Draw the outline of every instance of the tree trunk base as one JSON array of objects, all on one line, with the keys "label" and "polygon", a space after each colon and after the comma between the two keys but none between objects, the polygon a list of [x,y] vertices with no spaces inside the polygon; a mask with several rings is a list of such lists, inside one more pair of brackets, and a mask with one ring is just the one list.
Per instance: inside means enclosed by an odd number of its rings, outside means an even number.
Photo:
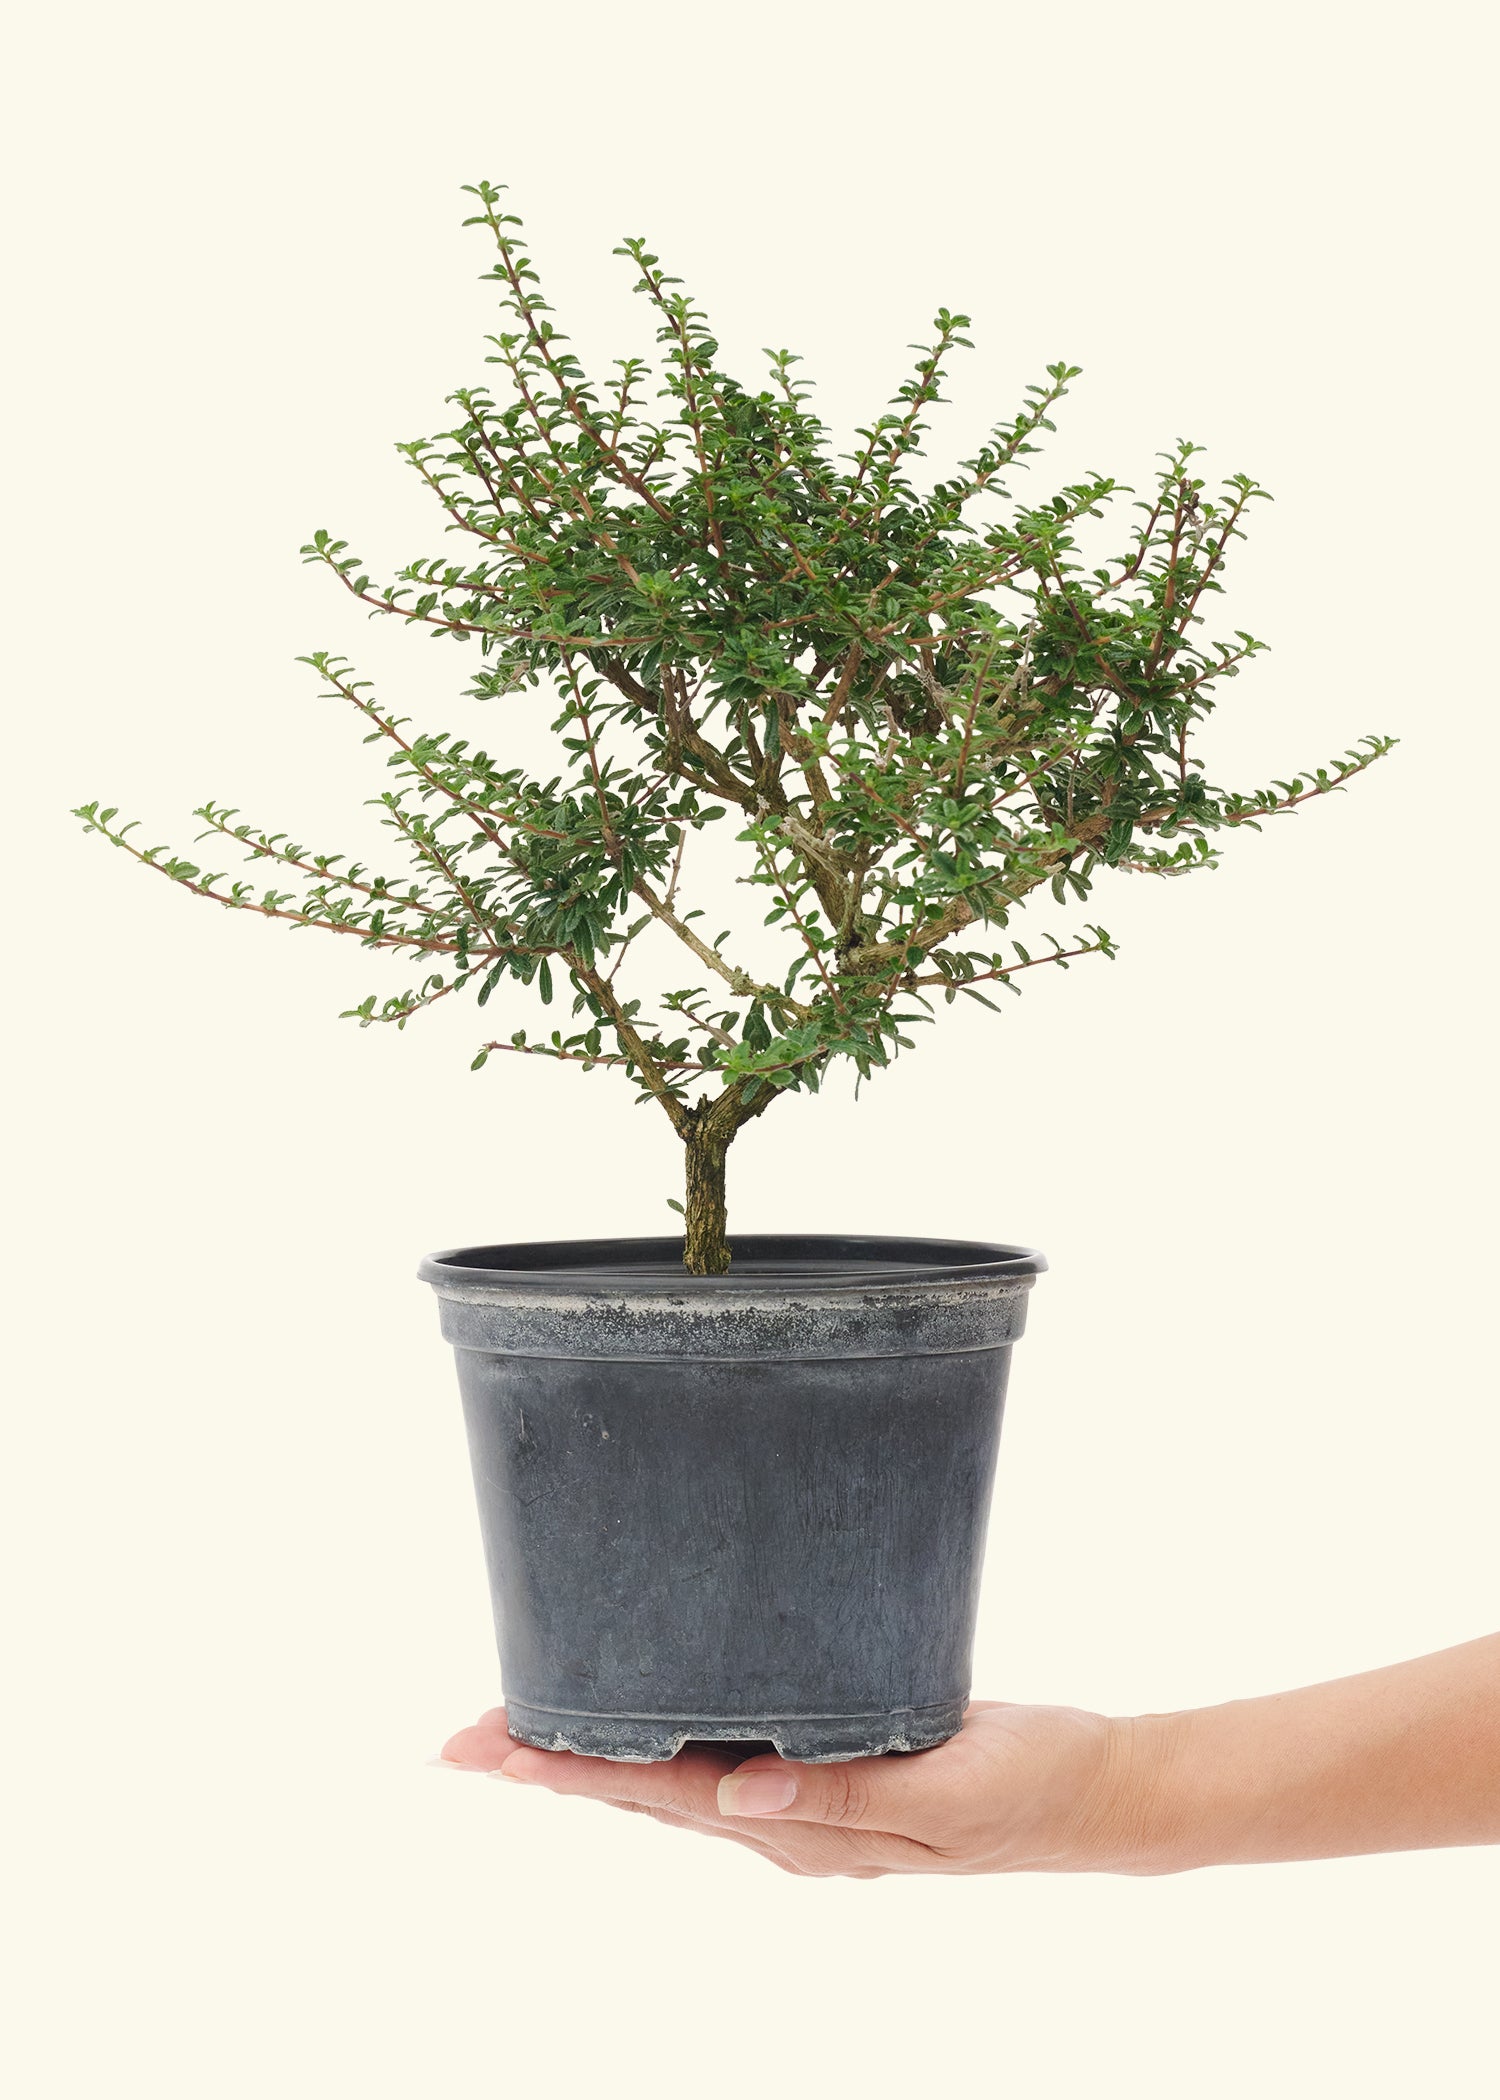
[{"label": "tree trunk base", "polygon": [[726,1273],[732,1261],[727,1236],[726,1175],[727,1140],[703,1127],[706,1117],[699,1121],[685,1136],[686,1164],[684,1267],[693,1275],[716,1275]]}]

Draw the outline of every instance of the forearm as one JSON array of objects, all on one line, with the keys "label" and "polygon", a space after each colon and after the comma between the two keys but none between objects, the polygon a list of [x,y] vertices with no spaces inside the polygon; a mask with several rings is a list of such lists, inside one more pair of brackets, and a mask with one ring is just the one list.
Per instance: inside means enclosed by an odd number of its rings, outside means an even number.
[{"label": "forearm", "polygon": [[1100,1795],[1095,1841],[1116,1853],[1123,1871],[1152,1874],[1214,1864],[1281,1861],[1500,1841],[1500,1634],[1390,1667],[1277,1695],[1177,1714],[1144,1716],[1122,1723],[1109,1781]]}]

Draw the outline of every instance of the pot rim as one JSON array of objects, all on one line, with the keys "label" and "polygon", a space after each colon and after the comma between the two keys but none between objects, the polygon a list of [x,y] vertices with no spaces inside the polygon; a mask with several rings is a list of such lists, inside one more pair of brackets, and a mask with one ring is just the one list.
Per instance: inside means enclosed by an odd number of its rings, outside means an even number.
[{"label": "pot rim", "polygon": [[483,1296],[584,1297],[619,1291],[672,1298],[861,1291],[1029,1282],[1049,1266],[1039,1250],[1007,1243],[860,1234],[735,1234],[735,1263],[726,1275],[690,1276],[681,1266],[682,1239],[673,1236],[534,1241],[452,1248],[426,1255],[418,1268],[418,1279],[444,1291]]}]

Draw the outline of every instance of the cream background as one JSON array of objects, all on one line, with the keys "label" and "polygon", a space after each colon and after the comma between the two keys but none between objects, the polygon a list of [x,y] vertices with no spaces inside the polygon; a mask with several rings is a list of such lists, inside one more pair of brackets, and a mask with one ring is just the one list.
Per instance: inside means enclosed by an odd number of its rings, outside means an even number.
[{"label": "cream background", "polygon": [[385,569],[442,543],[391,441],[436,428],[494,320],[457,185],[508,179],[564,324],[601,364],[643,334],[614,241],[640,230],[700,296],[747,377],[767,340],[802,350],[826,415],[846,429],[891,392],[939,301],[975,317],[940,444],[956,453],[1057,356],[1084,365],[1035,488],[1092,465],[1137,480],[1180,431],[1271,486],[1222,615],[1272,640],[1211,734],[1218,772],[1247,787],[1388,729],[1402,746],[1354,791],[1230,845],[1217,877],[1101,886],[1096,911],[1125,952],[1035,983],[1000,1021],[969,1007],[859,1104],[786,1105],[739,1148],[736,1223],[1011,1235],[1050,1254],[1014,1372],[975,1679],[985,1693],[1134,1710],[1256,1693],[1442,1646],[1498,1625],[1494,1379],[1493,375],[1485,299],[1492,168],[1481,155],[1489,11],[1456,6],[685,7],[514,7],[170,6],[35,9],[13,34],[12,327],[14,794],[28,831],[12,864],[11,1122],[15,1388],[6,1465],[15,2085],[26,2100],[532,2092],[753,2096],[996,2086],[1038,2096],[1491,2093],[1497,1859],[1479,1851],[1125,1881],[803,1883],[639,1819],[426,1770],[423,1759],[497,1692],[453,1374],[413,1266],[425,1248],[488,1236],[669,1229],[672,1142],[608,1080],[520,1062],[470,1077],[473,1007],[361,1036],[334,1016],[401,970],[206,911],[78,833],[65,807],[97,793],[186,849],[206,794],[330,847],[356,842],[380,768],[292,656],[342,649],[417,716],[458,727],[464,658],[363,617],[295,550],[323,522]]}]

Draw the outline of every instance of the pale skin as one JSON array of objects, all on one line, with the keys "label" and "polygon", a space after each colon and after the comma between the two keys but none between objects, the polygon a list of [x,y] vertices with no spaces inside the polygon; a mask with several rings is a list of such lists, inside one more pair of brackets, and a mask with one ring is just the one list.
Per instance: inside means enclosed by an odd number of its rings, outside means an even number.
[{"label": "pale skin", "polygon": [[1500,1638],[1497,1634],[1389,1667],[1289,1692],[1184,1712],[1113,1718],[1077,1709],[974,1701],[958,1736],[932,1751],[814,1766],[690,1745],[669,1763],[633,1764],[524,1747],[509,1737],[503,1707],[451,1738],[438,1761],[450,1767],[593,1799],[747,1847],[793,1875],[869,1878],[891,1873],[1107,1872],[1153,1876],[1213,1865],[1284,1861],[1500,1842]]}]

